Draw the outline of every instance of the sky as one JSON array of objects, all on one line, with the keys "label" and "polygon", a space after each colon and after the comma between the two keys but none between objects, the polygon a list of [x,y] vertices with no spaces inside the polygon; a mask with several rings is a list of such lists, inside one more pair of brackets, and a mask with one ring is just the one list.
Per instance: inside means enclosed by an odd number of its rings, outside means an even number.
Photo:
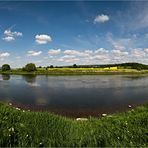
[{"label": "sky", "polygon": [[39,66],[45,66],[52,65],[57,66],[79,64],[109,64],[113,63],[136,62],[148,64],[148,1],[14,1],[0,1],[0,65],[7,63],[11,65],[11,67],[22,67],[28,63],[32,62]]}]

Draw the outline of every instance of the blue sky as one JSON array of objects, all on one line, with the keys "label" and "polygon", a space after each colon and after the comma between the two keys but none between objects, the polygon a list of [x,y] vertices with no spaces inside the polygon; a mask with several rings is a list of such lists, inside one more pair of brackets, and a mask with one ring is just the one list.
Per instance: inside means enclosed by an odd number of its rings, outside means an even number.
[{"label": "blue sky", "polygon": [[134,62],[138,62],[148,64],[148,2],[144,1],[95,1],[54,1],[56,2],[48,1],[43,1],[6,2],[0,1],[0,65],[7,63],[14,67],[21,67],[30,62],[34,62],[37,66],[58,65],[86,64],[102,64],[111,63]]}]

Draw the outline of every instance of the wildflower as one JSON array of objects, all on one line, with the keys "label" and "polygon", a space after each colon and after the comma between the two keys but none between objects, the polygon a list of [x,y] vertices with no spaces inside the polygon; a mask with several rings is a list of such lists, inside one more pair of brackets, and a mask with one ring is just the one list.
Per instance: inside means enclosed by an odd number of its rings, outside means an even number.
[{"label": "wildflower", "polygon": [[39,147],[43,147],[44,146],[42,142],[40,142],[39,145]]},{"label": "wildflower", "polygon": [[78,118],[75,120],[80,121],[87,121],[89,119],[85,118]]},{"label": "wildflower", "polygon": [[20,108],[16,107],[16,110],[20,110]]},{"label": "wildflower", "polygon": [[103,117],[107,116],[107,114],[103,113],[105,114],[102,114]]},{"label": "wildflower", "polygon": [[125,125],[128,125],[127,121],[126,120]]},{"label": "wildflower", "polygon": [[25,112],[25,110],[22,111]]},{"label": "wildflower", "polygon": [[129,108],[131,108],[131,105],[128,105]]},{"label": "wildflower", "polygon": [[8,129],[10,133],[11,132],[14,132],[14,128],[12,127]]},{"label": "wildflower", "polygon": [[10,107],[12,104],[13,103],[9,103]]}]

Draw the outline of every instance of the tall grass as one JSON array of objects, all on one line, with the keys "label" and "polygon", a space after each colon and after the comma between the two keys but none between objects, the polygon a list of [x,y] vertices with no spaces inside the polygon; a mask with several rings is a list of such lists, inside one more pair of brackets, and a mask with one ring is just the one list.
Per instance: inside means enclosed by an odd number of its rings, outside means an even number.
[{"label": "tall grass", "polygon": [[71,119],[63,117],[46,112],[32,112],[20,110],[15,109],[11,106],[0,103],[0,147],[36,147],[40,146],[51,147],[102,147],[116,146],[117,147],[121,146],[136,147],[148,147],[148,105],[143,106],[131,111],[110,116],[103,117],[100,119],[90,117],[87,121],[76,121],[75,119]]}]

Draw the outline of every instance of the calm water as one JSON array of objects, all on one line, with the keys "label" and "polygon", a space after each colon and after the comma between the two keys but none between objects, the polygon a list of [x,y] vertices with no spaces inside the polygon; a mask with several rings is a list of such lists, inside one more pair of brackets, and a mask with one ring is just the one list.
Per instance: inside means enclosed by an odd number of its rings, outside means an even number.
[{"label": "calm water", "polygon": [[10,102],[16,106],[26,109],[43,111],[47,110],[53,112],[63,115],[74,117],[82,117],[91,115],[94,116],[98,116],[104,113],[111,113],[126,110],[128,109],[128,105],[131,105],[133,107],[140,104],[148,103],[148,75],[139,76],[123,75],[110,75],[88,76],[30,76],[0,75],[0,101]]}]

